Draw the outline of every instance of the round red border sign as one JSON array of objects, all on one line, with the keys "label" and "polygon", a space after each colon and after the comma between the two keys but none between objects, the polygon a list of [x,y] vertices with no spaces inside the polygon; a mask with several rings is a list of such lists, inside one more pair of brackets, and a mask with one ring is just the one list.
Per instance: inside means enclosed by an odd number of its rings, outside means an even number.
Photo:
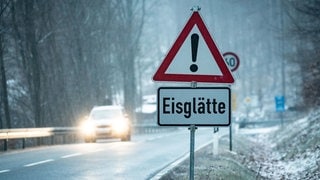
[{"label": "round red border sign", "polygon": [[223,57],[225,61],[231,72],[233,72],[237,70],[240,64],[240,62],[239,58],[235,53],[231,52],[227,52],[223,54]]}]

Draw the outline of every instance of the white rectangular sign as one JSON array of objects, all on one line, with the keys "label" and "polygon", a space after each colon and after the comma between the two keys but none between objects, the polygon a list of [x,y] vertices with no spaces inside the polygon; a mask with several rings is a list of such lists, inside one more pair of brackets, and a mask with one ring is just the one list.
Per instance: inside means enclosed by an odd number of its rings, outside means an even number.
[{"label": "white rectangular sign", "polygon": [[229,87],[200,87],[196,88],[180,87],[161,87],[158,89],[157,100],[158,124],[161,126],[187,126],[191,125],[202,126],[229,126],[231,118],[231,104],[230,100],[231,95],[231,91]]}]

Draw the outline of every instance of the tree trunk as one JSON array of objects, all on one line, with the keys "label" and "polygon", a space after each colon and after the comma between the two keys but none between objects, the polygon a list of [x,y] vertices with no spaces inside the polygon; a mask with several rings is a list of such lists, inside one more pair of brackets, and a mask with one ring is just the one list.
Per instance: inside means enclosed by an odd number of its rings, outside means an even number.
[{"label": "tree trunk", "polygon": [[[4,113],[6,122],[6,126],[7,128],[11,128],[11,121],[10,114],[8,97],[7,84],[7,80],[5,70],[4,62],[4,58],[3,53],[4,47],[3,42],[4,44],[4,38],[2,33],[0,33],[0,70],[1,88],[1,100],[3,103]],[[3,126],[2,122],[0,122],[0,128],[4,127]]]},{"label": "tree trunk", "polygon": [[[5,45],[4,36],[4,31],[3,29],[0,33],[0,76],[1,84],[0,88],[1,96],[0,98],[3,103],[4,113],[6,122],[6,126],[7,128],[11,128],[11,123],[10,110],[9,106],[8,95],[7,80],[5,67],[4,62],[4,49]],[[9,3],[8,1],[1,1],[0,4],[0,8],[1,12],[0,17],[0,23],[1,27],[5,27],[4,22],[4,13],[6,8],[8,7]],[[1,116],[1,108],[0,111],[0,129],[4,127]],[[2,107],[2,103],[0,106],[1,107]]]},{"label": "tree trunk", "polygon": [[36,35],[36,29],[34,20],[36,19],[35,16],[35,11],[34,7],[35,1],[33,0],[29,0],[31,1],[25,2],[26,15],[25,19],[26,37],[26,42],[28,50],[30,54],[29,58],[30,60],[31,61],[27,62],[30,69],[31,77],[32,77],[31,82],[31,87],[30,89],[33,111],[36,127],[42,127],[43,123],[40,116],[41,114],[40,91],[41,93],[40,78],[40,63],[37,46]]}]

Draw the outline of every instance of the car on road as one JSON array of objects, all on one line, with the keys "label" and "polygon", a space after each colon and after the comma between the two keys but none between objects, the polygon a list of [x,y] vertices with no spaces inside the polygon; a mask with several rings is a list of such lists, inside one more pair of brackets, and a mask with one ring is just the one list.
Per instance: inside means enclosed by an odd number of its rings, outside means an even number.
[{"label": "car on road", "polygon": [[123,106],[117,106],[111,105],[109,106],[95,106],[91,111],[87,120],[81,125],[81,129],[84,136],[84,141],[88,143],[91,142],[96,142],[97,139],[110,138],[119,138],[123,141],[131,141],[131,122],[125,112]]}]

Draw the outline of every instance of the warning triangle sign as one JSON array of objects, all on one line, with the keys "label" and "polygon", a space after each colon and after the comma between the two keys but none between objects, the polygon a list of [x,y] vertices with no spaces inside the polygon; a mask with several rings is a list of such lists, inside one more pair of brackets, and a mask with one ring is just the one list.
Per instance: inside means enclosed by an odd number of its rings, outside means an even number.
[{"label": "warning triangle sign", "polygon": [[166,81],[189,82],[223,83],[233,83],[234,79],[222,56],[213,40],[200,15],[198,11],[193,12],[193,13],[166,56],[153,77],[153,81]]}]

